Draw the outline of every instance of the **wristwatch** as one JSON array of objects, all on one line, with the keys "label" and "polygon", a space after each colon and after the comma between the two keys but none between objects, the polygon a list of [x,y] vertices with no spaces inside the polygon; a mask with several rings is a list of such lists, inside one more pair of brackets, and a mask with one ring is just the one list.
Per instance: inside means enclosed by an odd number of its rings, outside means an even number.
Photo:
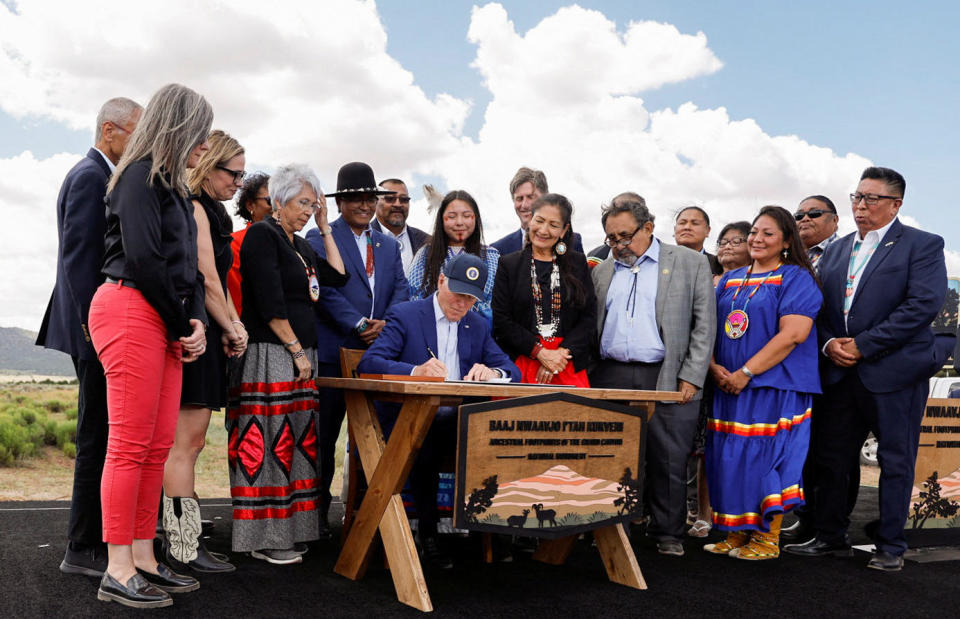
[{"label": "wristwatch", "polygon": [[369,326],[369,321],[364,317],[355,329],[358,334],[362,334]]}]

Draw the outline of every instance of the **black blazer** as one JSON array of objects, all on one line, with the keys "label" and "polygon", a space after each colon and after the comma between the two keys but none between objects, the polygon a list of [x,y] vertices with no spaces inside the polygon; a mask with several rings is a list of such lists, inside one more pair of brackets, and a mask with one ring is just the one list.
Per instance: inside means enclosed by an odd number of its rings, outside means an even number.
[{"label": "black blazer", "polygon": [[104,242],[103,274],[114,279],[132,281],[167,325],[169,340],[192,333],[189,319],[198,319],[206,324],[204,280],[198,269],[197,231],[193,206],[189,199],[163,187],[160,177],[153,178],[153,186],[149,185],[152,162],[148,158],[132,162],[123,172],[106,200],[106,228]]},{"label": "black blazer", "polygon": [[68,172],[61,187],[57,201],[57,217],[59,241],[56,282],[35,344],[67,353],[73,357],[88,361],[95,360],[97,356],[90,339],[87,323],[90,301],[103,279],[100,269],[104,251],[105,209],[104,201],[110,170],[102,155],[92,147],[83,159]]},{"label": "black blazer", "polygon": [[[529,355],[539,338],[535,330],[536,317],[531,287],[530,262],[532,250],[528,247],[520,251],[501,257],[496,275],[492,301],[493,317],[493,336],[498,345],[514,359],[521,355]],[[559,335],[564,338],[562,346],[570,350],[573,357],[574,367],[579,371],[588,367],[596,339],[597,307],[596,298],[585,257],[582,253],[573,251],[568,255],[577,279],[583,283],[585,304],[574,308],[565,283],[561,277],[561,292],[562,298]]]},{"label": "black blazer", "polygon": [[713,275],[722,275],[724,271],[722,266],[719,262],[717,256],[708,252],[704,251],[703,253],[707,258],[710,265],[711,271]]}]

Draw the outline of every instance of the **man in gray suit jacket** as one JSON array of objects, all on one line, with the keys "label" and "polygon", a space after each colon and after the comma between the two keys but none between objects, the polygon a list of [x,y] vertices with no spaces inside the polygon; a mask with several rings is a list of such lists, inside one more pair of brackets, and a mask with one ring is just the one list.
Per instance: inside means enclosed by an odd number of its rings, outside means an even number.
[{"label": "man in gray suit jacket", "polygon": [[597,297],[600,362],[590,374],[591,387],[680,391],[683,400],[678,403],[659,403],[648,427],[646,453],[646,480],[651,518],[647,533],[657,540],[660,554],[683,556],[682,540],[686,511],[686,465],[697,427],[701,391],[713,349],[716,326],[716,307],[711,268],[705,256],[687,248],[661,244],[653,235],[654,219],[642,199],[617,200],[603,210],[602,223],[612,255],[591,271]]}]

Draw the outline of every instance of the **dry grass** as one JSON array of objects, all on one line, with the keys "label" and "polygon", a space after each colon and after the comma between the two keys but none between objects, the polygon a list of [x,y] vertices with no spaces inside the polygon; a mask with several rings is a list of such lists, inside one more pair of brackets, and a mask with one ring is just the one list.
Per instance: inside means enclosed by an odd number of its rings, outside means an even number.
[{"label": "dry grass", "polygon": [[[58,448],[45,447],[40,457],[20,460],[12,467],[0,467],[0,501],[51,500],[70,500],[72,488],[74,460],[65,456]],[[196,490],[199,497],[206,498],[224,498],[230,496],[227,456],[227,436],[224,423],[224,412],[213,412],[207,435],[207,443],[197,463]],[[77,386],[40,385],[29,383],[5,385],[0,393],[9,393],[15,396],[24,396],[33,401],[43,401],[57,398],[75,407],[77,398]],[[342,463],[345,446],[345,424],[337,444],[337,468],[331,490],[334,495],[339,494],[342,480]],[[50,418],[60,418],[51,413]]]}]

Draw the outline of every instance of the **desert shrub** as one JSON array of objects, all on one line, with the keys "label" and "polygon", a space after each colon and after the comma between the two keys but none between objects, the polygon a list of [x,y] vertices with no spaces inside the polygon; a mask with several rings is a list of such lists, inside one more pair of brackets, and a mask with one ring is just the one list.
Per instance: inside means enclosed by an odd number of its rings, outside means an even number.
[{"label": "desert shrub", "polygon": [[45,401],[43,405],[47,410],[51,412],[56,413],[62,412],[67,409],[68,404],[61,400],[55,399]]},{"label": "desert shrub", "polygon": [[76,444],[73,442],[68,442],[63,445],[62,450],[67,457],[72,459],[76,457]]},{"label": "desert shrub", "polygon": [[26,426],[21,425],[11,418],[0,419],[0,446],[3,446],[13,459],[31,456],[38,452],[39,446],[35,441],[36,439],[42,445],[43,429],[37,426],[33,426],[33,432]]},{"label": "desert shrub", "polygon": [[578,525],[583,523],[582,517],[576,513],[570,512],[562,517],[557,519],[558,526],[573,526]]},{"label": "desert shrub", "polygon": [[19,416],[23,423],[23,425],[31,425],[35,423],[37,419],[37,415],[34,409],[24,408],[19,411]]},{"label": "desert shrub", "polygon": [[8,467],[13,465],[14,461],[14,457],[7,449],[4,445],[0,444],[0,467]]},{"label": "desert shrub", "polygon": [[76,422],[66,421],[57,425],[56,436],[56,445],[61,446],[61,447],[70,442],[75,442],[76,438]]},{"label": "desert shrub", "polygon": [[69,408],[65,410],[65,415],[68,420],[77,420],[78,416],[78,410],[76,406],[74,406]]},{"label": "desert shrub", "polygon": [[57,445],[57,429],[58,423],[54,420],[46,420],[44,424],[44,444],[52,446]]}]

